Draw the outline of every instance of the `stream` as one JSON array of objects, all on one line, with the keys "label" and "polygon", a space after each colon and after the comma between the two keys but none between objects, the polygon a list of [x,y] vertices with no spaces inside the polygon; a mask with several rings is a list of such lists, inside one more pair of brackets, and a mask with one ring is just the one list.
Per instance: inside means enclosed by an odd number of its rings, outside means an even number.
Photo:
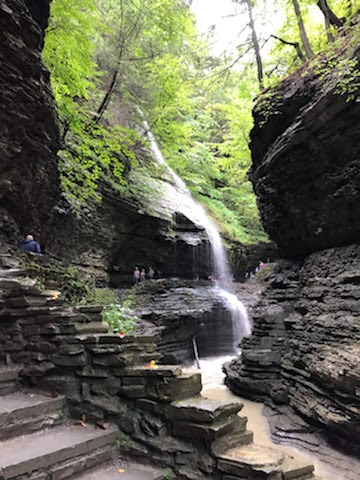
[{"label": "stream", "polygon": [[[319,459],[318,456],[295,447],[275,444],[271,438],[270,428],[267,419],[263,413],[264,404],[251,401],[233,394],[223,383],[224,377],[222,370],[222,365],[231,360],[234,356],[223,356],[221,357],[211,357],[200,359],[203,389],[201,393],[204,397],[231,402],[238,401],[240,399],[244,406],[240,413],[241,416],[246,416],[248,419],[247,429],[254,432],[254,442],[261,445],[272,447],[280,450],[289,455],[301,458],[313,464],[315,468],[315,474],[322,478],[320,480],[354,480],[359,478],[355,472],[349,470],[349,474],[345,474],[343,469],[337,468],[333,465]],[[341,454],[337,452],[333,451],[335,457]]]}]

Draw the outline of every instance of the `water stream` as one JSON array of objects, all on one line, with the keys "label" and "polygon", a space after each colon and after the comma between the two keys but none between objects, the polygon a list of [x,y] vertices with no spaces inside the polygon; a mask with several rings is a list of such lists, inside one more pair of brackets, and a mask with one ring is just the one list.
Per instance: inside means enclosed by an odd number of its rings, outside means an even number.
[{"label": "water stream", "polygon": [[338,470],[331,465],[323,461],[315,454],[292,446],[278,445],[273,442],[271,438],[270,428],[267,419],[263,413],[263,404],[239,397],[234,395],[223,383],[224,377],[222,370],[222,365],[231,360],[231,356],[206,358],[200,361],[203,388],[202,395],[207,398],[231,402],[241,400],[244,406],[239,414],[248,418],[247,428],[254,432],[254,442],[264,446],[277,448],[286,454],[313,464],[315,467],[315,473],[325,480],[352,480],[352,476],[345,476],[341,477]]},{"label": "water stream", "polygon": [[[245,308],[233,292],[232,287],[232,277],[224,245],[220,235],[215,225],[201,205],[195,201],[186,185],[183,181],[171,168],[167,163],[151,131],[148,123],[142,114],[145,131],[150,143],[152,153],[157,162],[165,167],[173,182],[168,182],[164,183],[165,194],[166,198],[171,199],[173,210],[178,212],[206,231],[211,247],[213,270],[213,278],[215,289],[214,294],[218,296],[222,301],[224,308],[228,311],[231,318],[232,332],[232,353],[238,352],[238,346],[243,337],[251,334],[251,325]],[[194,259],[196,256],[196,244],[194,247]]]}]

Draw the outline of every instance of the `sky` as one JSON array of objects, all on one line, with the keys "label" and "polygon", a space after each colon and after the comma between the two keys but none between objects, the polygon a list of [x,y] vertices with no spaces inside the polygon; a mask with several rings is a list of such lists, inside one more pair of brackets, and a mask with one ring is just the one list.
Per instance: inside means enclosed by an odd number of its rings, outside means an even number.
[{"label": "sky", "polygon": [[198,28],[201,33],[207,34],[212,26],[215,26],[211,43],[212,49],[215,54],[220,55],[225,50],[236,50],[236,45],[240,43],[239,32],[243,29],[247,22],[247,15],[239,15],[239,6],[230,0],[192,0],[191,8],[195,15]]},{"label": "sky", "polygon": [[[231,0],[192,0],[191,8],[195,15],[197,25],[200,32],[206,35],[211,27],[215,26],[212,37],[211,46],[213,53],[217,55],[221,55],[226,50],[236,55],[236,46],[244,42],[249,35],[249,29],[246,27],[248,23],[248,15],[244,7],[241,7]],[[266,10],[262,5],[262,9],[254,12],[255,20],[255,25],[258,31],[262,33],[262,37],[265,38],[276,31],[281,25],[284,20],[284,15],[279,14],[275,9],[276,0],[270,1],[266,1]]]}]

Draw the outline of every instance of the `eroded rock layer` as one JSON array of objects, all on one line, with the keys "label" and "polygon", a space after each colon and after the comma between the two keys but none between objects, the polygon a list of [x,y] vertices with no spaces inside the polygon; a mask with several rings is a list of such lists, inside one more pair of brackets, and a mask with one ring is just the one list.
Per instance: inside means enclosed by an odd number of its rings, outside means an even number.
[{"label": "eroded rock layer", "polygon": [[[360,240],[360,149],[360,137],[359,133],[360,111],[358,78],[360,54],[356,32],[357,25],[337,49],[327,64],[327,57],[318,59],[312,64],[306,65],[263,96],[254,110],[255,127],[251,133],[251,145],[253,164],[251,179],[254,185],[264,226],[267,232],[287,257],[302,257],[312,252],[335,246],[346,245]],[[331,63],[343,66],[339,70],[332,68]]]},{"label": "eroded rock layer", "polygon": [[[253,159],[252,176],[264,225],[271,238],[276,241],[286,259],[277,262],[269,276],[266,289],[260,302],[254,310],[254,326],[252,336],[243,341],[242,356],[226,367],[227,377],[226,382],[233,391],[241,395],[292,408],[311,424],[323,427],[326,435],[337,448],[346,445],[347,451],[359,452],[360,388],[360,229],[358,220],[360,216],[360,105],[358,96],[359,54],[358,41],[354,41],[358,31],[357,26],[339,38],[334,49],[292,75],[262,97],[254,111],[255,121],[251,144]],[[353,72],[345,87],[346,67]],[[333,65],[341,65],[345,68],[341,71]]]},{"label": "eroded rock layer", "polygon": [[23,233],[29,230],[38,233],[48,213],[59,197],[56,157],[58,133],[49,80],[49,74],[42,63],[40,53],[43,40],[43,29],[47,23],[49,0],[36,2],[29,2],[32,13],[27,9],[27,3],[21,0],[0,1],[0,82],[1,86],[0,97],[0,128],[1,132],[0,145],[0,236],[12,241],[18,240],[19,230]]},{"label": "eroded rock layer", "polygon": [[302,265],[287,261],[280,262],[270,274],[268,287],[263,298],[254,311],[254,334],[244,341],[242,347],[242,358],[234,361],[228,368],[227,384],[239,394],[263,400],[270,397],[274,403],[289,405],[313,422],[320,423],[354,446],[359,445],[360,405],[360,313],[359,308],[360,288],[360,245],[353,245],[348,247],[330,249],[310,255]]}]

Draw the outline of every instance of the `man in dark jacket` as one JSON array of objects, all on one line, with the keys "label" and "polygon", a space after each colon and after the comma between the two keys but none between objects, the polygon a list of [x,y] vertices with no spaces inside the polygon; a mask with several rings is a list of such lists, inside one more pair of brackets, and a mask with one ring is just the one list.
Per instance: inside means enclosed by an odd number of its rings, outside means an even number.
[{"label": "man in dark jacket", "polygon": [[39,243],[35,241],[32,235],[27,235],[25,239],[21,242],[19,244],[19,248],[23,251],[35,253],[41,253],[41,249]]}]

